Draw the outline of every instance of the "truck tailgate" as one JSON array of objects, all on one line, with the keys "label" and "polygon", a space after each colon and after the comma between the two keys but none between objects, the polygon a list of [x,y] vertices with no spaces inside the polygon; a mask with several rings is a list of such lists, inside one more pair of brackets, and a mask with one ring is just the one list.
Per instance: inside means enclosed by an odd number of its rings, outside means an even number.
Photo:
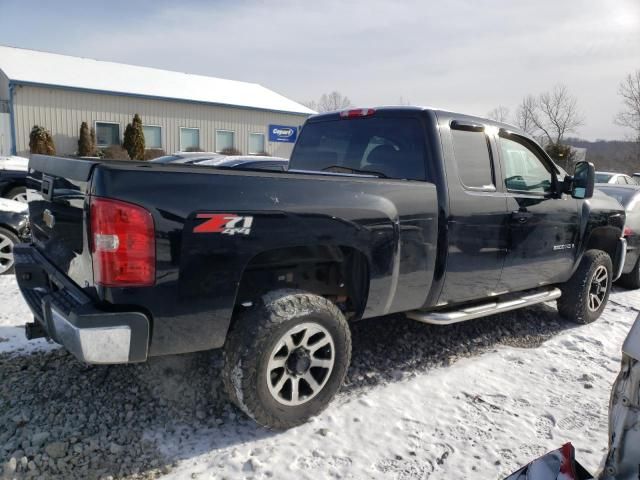
[{"label": "truck tailgate", "polygon": [[33,240],[36,247],[50,262],[79,285],[85,287],[93,284],[93,276],[84,223],[85,210],[91,173],[92,169],[98,162],[84,160],[34,155],[29,162],[29,175],[27,181],[30,222]]}]

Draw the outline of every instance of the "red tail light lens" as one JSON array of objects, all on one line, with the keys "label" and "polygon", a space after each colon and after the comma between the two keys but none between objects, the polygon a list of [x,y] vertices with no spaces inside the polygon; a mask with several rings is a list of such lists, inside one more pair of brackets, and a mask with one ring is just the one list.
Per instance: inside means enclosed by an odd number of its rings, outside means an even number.
[{"label": "red tail light lens", "polygon": [[115,287],[132,286],[149,286],[155,283],[155,233],[153,219],[149,211],[139,206],[116,200],[97,197],[91,197],[90,204],[91,246],[95,282],[103,286]]},{"label": "red tail light lens", "polygon": [[375,109],[371,108],[364,108],[360,109],[352,109],[339,112],[341,118],[351,118],[371,116],[375,114]]},{"label": "red tail light lens", "polygon": [[629,226],[626,226],[624,227],[623,236],[626,237],[633,235],[633,231],[632,230]]}]

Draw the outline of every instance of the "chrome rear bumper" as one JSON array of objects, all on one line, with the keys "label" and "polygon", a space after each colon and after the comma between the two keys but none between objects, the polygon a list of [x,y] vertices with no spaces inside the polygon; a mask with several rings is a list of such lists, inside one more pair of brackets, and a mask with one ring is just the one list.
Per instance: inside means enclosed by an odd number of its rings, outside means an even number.
[{"label": "chrome rear bumper", "polygon": [[[109,364],[140,362],[147,360],[150,326],[150,321],[145,314],[135,311],[106,311],[95,305],[93,301],[84,291],[53,267],[43,255],[32,246],[22,244],[14,249],[16,276],[22,294],[33,313],[41,336],[45,336],[62,345],[80,361],[96,364]],[[28,338],[34,338],[28,330],[35,330],[31,326],[26,332]]]}]

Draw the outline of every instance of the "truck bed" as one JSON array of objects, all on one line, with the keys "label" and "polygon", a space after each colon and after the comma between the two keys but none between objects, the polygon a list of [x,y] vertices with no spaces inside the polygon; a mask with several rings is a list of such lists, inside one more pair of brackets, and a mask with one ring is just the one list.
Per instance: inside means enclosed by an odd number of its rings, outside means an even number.
[{"label": "truck bed", "polygon": [[[47,260],[105,309],[130,305],[148,313],[152,319],[151,355],[209,349],[222,346],[235,303],[241,277],[246,268],[258,268],[262,259],[279,255],[295,255],[309,259],[318,251],[341,255],[356,252],[365,258],[371,280],[366,304],[361,314],[363,318],[424,307],[428,296],[436,263],[437,221],[437,199],[435,185],[425,182],[396,180],[345,174],[219,170],[208,167],[159,165],[139,162],[101,162],[52,157],[34,156],[31,162],[30,209],[36,247]],[[156,257],[155,286],[135,288],[113,288],[95,284],[91,261],[87,218],[89,201],[94,197],[111,198],[141,206],[151,213],[155,227]],[[250,229],[243,233],[206,231],[200,216],[226,214],[252,219]],[[47,214],[56,218],[53,227],[47,225]]]}]

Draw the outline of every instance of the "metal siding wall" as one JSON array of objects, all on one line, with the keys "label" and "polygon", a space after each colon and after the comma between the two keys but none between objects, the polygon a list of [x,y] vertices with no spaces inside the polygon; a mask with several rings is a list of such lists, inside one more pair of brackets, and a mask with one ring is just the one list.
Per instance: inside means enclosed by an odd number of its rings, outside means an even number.
[{"label": "metal siding wall", "polygon": [[67,155],[76,153],[80,124],[86,120],[92,127],[96,121],[117,122],[120,126],[121,141],[126,126],[136,112],[141,115],[143,124],[162,126],[163,149],[168,153],[179,150],[179,127],[195,127],[200,129],[200,147],[206,151],[215,151],[215,129],[235,131],[236,147],[244,154],[248,153],[248,133],[265,133],[265,149],[271,155],[289,158],[294,144],[268,142],[268,124],[275,124],[299,127],[304,123],[305,116],[239,108],[208,105],[166,100],[146,99],[124,96],[79,92],[68,90],[27,86],[20,86],[15,89],[14,98],[16,121],[17,150],[19,155],[28,155],[29,131],[34,124],[43,126],[51,131],[59,155]]},{"label": "metal siding wall", "polygon": [[9,83],[8,79],[4,73],[0,70],[0,100],[4,101],[8,101],[9,99]]}]

